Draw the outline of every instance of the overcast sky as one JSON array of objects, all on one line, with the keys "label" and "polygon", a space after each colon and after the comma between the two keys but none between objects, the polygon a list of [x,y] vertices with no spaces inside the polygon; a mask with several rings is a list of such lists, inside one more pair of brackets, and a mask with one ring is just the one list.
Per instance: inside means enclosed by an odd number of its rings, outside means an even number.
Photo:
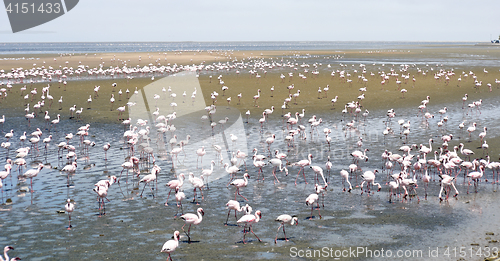
[{"label": "overcast sky", "polygon": [[219,1],[201,0],[174,1],[166,0],[80,0],[77,6],[65,15],[39,26],[17,33],[12,33],[6,12],[0,12],[0,42],[99,42],[122,41],[463,41],[482,42],[497,39],[500,33],[500,24],[499,19],[500,1],[440,0],[382,0],[337,1],[327,0],[254,0],[250,1],[224,0]]}]

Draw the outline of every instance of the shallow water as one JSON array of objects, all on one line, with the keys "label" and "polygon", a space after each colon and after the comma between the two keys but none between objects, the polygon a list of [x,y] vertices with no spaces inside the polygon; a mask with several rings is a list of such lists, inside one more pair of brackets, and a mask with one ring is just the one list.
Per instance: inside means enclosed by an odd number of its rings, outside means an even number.
[{"label": "shallow water", "polygon": [[[45,260],[54,257],[67,260],[98,259],[119,259],[158,260],[165,259],[165,254],[159,252],[162,246],[184,223],[178,216],[172,192],[168,206],[163,205],[169,192],[164,185],[178,174],[192,172],[198,177],[202,169],[197,167],[196,150],[204,145],[207,152],[203,159],[202,168],[209,168],[211,159],[217,162],[210,180],[209,189],[203,191],[204,199],[198,198],[192,204],[193,193],[188,181],[183,189],[188,199],[183,203],[184,213],[194,213],[199,206],[206,211],[202,223],[192,228],[191,234],[193,242],[188,245],[187,237],[182,234],[180,247],[173,253],[174,259],[253,259],[288,260],[293,254],[291,247],[320,250],[324,247],[340,250],[365,246],[372,250],[423,250],[425,258],[430,247],[440,247],[440,259],[459,259],[443,256],[445,247],[478,247],[469,245],[475,243],[496,247],[498,243],[487,244],[485,232],[494,232],[493,239],[498,239],[497,221],[494,217],[498,215],[497,186],[485,181],[480,184],[478,193],[466,193],[467,186],[460,177],[456,183],[461,195],[441,203],[437,197],[440,188],[438,178],[427,188],[428,198],[424,200],[423,185],[417,189],[420,199],[389,201],[386,172],[378,173],[376,181],[382,183],[382,190],[368,195],[356,187],[351,193],[343,192],[339,171],[347,168],[352,162],[350,153],[357,149],[358,137],[363,137],[363,148],[369,148],[368,161],[360,164],[363,171],[377,169],[382,172],[383,163],[380,156],[385,149],[395,152],[406,140],[399,135],[398,119],[410,120],[412,125],[408,144],[426,144],[430,138],[434,138],[433,148],[440,146],[440,136],[445,133],[453,133],[452,147],[462,142],[480,157],[482,153],[477,135],[484,125],[488,127],[488,140],[493,146],[499,134],[499,109],[495,97],[484,97],[481,112],[465,113],[461,101],[446,103],[431,102],[427,108],[437,116],[426,125],[418,114],[417,104],[396,110],[398,116],[390,123],[395,133],[385,137],[381,134],[387,123],[386,108],[371,111],[366,120],[324,110],[315,114],[324,120],[317,133],[306,129],[307,139],[296,138],[290,147],[284,140],[287,130],[278,111],[274,112],[261,129],[258,117],[250,117],[248,124],[238,110],[219,105],[212,121],[218,122],[227,116],[231,119],[222,128],[219,124],[212,130],[207,120],[203,122],[200,117],[206,114],[202,95],[194,102],[179,103],[177,119],[173,120],[179,141],[190,133],[191,141],[173,164],[168,153],[172,148],[166,142],[173,136],[167,131],[162,141],[151,123],[154,119],[151,113],[157,105],[164,114],[173,112],[169,99],[156,101],[151,98],[153,93],[160,92],[161,84],[144,87],[138,96],[130,99],[138,103],[129,112],[134,121],[138,118],[150,119],[151,130],[149,145],[155,150],[156,162],[162,169],[158,178],[158,190],[144,189],[143,197],[138,196],[145,186],[130,175],[122,174],[120,182],[110,188],[106,205],[106,215],[99,217],[96,196],[92,189],[96,182],[110,175],[120,176],[121,164],[130,156],[122,137],[124,126],[114,123],[92,123],[88,138],[97,144],[86,155],[78,145],[78,136],[69,143],[77,147],[78,168],[70,180],[59,171],[66,163],[66,158],[59,159],[56,144],[62,141],[67,133],[74,133],[84,122],[64,120],[51,133],[54,138],[46,152],[40,143],[39,156],[29,155],[28,163],[34,168],[39,161],[46,166],[33,181],[34,193],[29,193],[29,180],[16,181],[17,172],[13,171],[13,186],[8,177],[4,182],[4,200],[13,200],[1,207],[1,241],[17,248],[9,253],[27,260]],[[320,220],[317,210],[313,211],[314,218],[308,221],[312,209],[305,205],[305,198],[314,191],[314,174],[309,167],[304,170],[309,184],[305,184],[302,174],[297,178],[298,167],[288,166],[289,175],[278,172],[280,183],[272,184],[272,167],[268,165],[263,168],[266,181],[257,181],[258,171],[253,165],[250,156],[246,160],[251,181],[241,192],[248,202],[238,195],[237,200],[262,212],[262,220],[254,226],[254,231],[263,242],[258,242],[253,235],[247,234],[248,245],[242,244],[243,237],[242,228],[235,226],[234,213],[229,216],[229,226],[223,225],[227,216],[225,203],[235,197],[235,189],[227,186],[229,178],[212,146],[216,144],[223,148],[223,163],[228,161],[232,151],[241,150],[251,155],[254,147],[259,153],[269,156],[265,139],[276,134],[276,140],[271,146],[271,151],[278,149],[288,154],[288,161],[295,162],[306,158],[310,152],[313,156],[313,165],[324,166],[329,155],[334,166],[331,173],[324,172],[329,184]],[[12,148],[19,148],[18,139],[22,131],[30,133],[39,127],[48,135],[42,119],[35,119],[29,128],[24,117],[9,117],[2,131],[15,129]],[[177,93],[199,87],[193,74],[187,73],[165,78],[162,84],[169,85]],[[277,245],[273,243],[279,223],[273,220],[281,214],[295,214],[299,216],[299,225],[285,228],[290,242],[283,241],[283,234],[279,234]],[[73,229],[67,230],[68,214],[60,213],[68,197],[76,201],[76,209],[72,217]],[[447,105],[449,118],[446,131],[437,130],[438,110]],[[469,143],[467,133],[456,128],[461,121],[477,123],[477,130]],[[326,127],[332,129],[333,144],[328,148],[322,130]],[[356,130],[345,131],[345,123],[356,119]],[[15,157],[14,152],[1,149],[1,158]],[[105,161],[102,146],[108,142],[112,144]],[[143,164],[141,168],[143,176],[151,165]],[[231,142],[230,133],[239,137],[237,141]],[[1,114],[9,115],[10,111],[1,109]],[[367,259],[365,255],[357,255],[358,259]],[[312,115],[306,114],[302,124]],[[495,161],[498,155],[490,154]],[[362,181],[358,176],[357,185]]]}]

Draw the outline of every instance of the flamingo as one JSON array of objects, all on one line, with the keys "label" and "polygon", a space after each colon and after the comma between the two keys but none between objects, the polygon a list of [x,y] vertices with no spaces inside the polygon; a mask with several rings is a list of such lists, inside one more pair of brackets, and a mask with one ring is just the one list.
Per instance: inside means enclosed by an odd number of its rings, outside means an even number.
[{"label": "flamingo", "polygon": [[65,205],[65,210],[68,214],[69,218],[69,225],[67,229],[70,230],[71,230],[72,227],[71,222],[71,215],[75,208],[75,204],[73,203],[71,203],[71,198],[70,200],[68,197],[67,202]]},{"label": "flamingo", "polygon": [[[13,260],[21,260],[21,259],[17,257],[15,258],[10,259],[7,253],[10,250],[14,250],[14,247],[10,246],[5,246],[4,249],[4,256],[6,261]],[[0,260],[3,261],[5,260],[0,256]]]},{"label": "flamingo", "polygon": [[31,193],[33,193],[34,192],[32,183],[32,179],[38,175],[41,170],[42,168],[43,170],[44,165],[40,163],[37,169],[31,169],[25,172],[23,175],[24,178],[30,178],[31,189]]},{"label": "flamingo", "polygon": [[[241,170],[236,166],[232,165],[234,166],[229,167],[229,165],[230,164],[226,163],[225,162],[224,167],[226,171],[231,177],[230,182],[233,180],[235,174]],[[226,186],[229,186],[229,182],[228,185]]]},{"label": "flamingo", "polygon": [[107,160],[107,151],[110,149],[111,145],[112,144],[108,143],[104,145],[103,148],[103,149],[105,153],[105,159],[103,160]]},{"label": "flamingo", "polygon": [[[151,171],[151,173],[143,177],[139,182],[139,183],[143,182],[145,183],[142,191],[141,192],[140,197],[142,197],[142,195],[147,184],[149,184],[149,183],[157,180],[157,175],[161,169],[160,167],[155,164],[152,168]],[[154,197],[154,193],[153,193],[153,197]],[[151,189],[152,192],[154,191]]]},{"label": "flamingo", "polygon": [[57,114],[57,119],[55,119],[51,121],[52,125],[52,127],[53,125],[55,129],[55,127],[60,121],[60,114]]},{"label": "flamingo", "polygon": [[236,195],[240,195],[242,197],[247,201],[248,201],[248,199],[241,195],[239,191],[241,189],[239,188],[246,187],[248,184],[249,173],[245,173],[243,177],[243,179],[236,179],[229,184],[235,187],[236,187],[235,196],[235,201],[236,199]]},{"label": "flamingo", "polygon": [[167,261],[169,260],[173,260],[171,258],[171,254],[178,246],[179,245],[180,233],[179,231],[175,231],[173,237],[175,239],[171,240],[166,241],[162,247],[161,252],[166,253],[168,253],[169,257],[168,255]]},{"label": "flamingo", "polygon": [[202,194],[202,189],[204,186],[203,177],[199,178],[198,177],[194,177],[194,173],[190,172],[189,175],[189,182],[193,185],[194,189],[194,193],[193,202],[195,202],[196,196],[196,190],[198,189],[199,191],[202,195],[202,200],[204,199],[203,192]]},{"label": "flamingo", "polygon": [[14,132],[11,128],[11,131],[5,134],[5,139],[6,137],[7,141],[9,141],[11,137],[12,139],[13,135],[13,131]]},{"label": "flamingo", "polygon": [[[0,185],[2,189],[2,198],[3,196],[3,180],[7,178],[10,174],[12,167],[9,162],[5,167],[5,171],[0,171]],[[11,186],[12,184],[12,178],[11,180]]]},{"label": "flamingo", "polygon": [[278,228],[275,240],[275,244],[277,243],[277,239],[280,228],[283,227],[284,237],[285,235],[285,241],[288,241],[287,237],[286,239],[285,224],[290,224],[291,226],[296,225],[298,225],[298,217],[295,215],[291,216],[286,214],[284,214],[279,216],[274,220],[281,223],[279,228]]},{"label": "flamingo", "polygon": [[[136,157],[131,157],[130,156],[129,161],[125,162],[121,165],[123,169],[122,170],[120,173],[120,177],[121,179],[122,172],[125,170],[127,170],[127,176],[128,178],[128,173],[131,168],[132,170],[138,168],[139,159]],[[137,175],[139,174],[138,172]],[[127,181],[128,183],[128,180]]]},{"label": "flamingo", "polygon": [[[254,157],[253,164],[254,166],[259,169],[258,173],[258,177],[262,172],[263,174],[263,170],[262,169],[264,165],[265,167],[266,163],[263,161],[259,161],[255,158]],[[263,178],[262,180],[264,180],[264,174],[263,176],[262,174]]]},{"label": "flamingo", "polygon": [[268,144],[268,149],[269,153],[271,153],[270,148],[270,146],[274,143],[275,139],[275,134],[272,134],[272,136],[267,138],[265,142]]},{"label": "flamingo", "polygon": [[201,165],[202,163],[202,159],[203,157],[206,153],[204,146],[200,147],[202,148],[197,149],[196,153],[197,155],[197,169],[198,167],[198,160],[201,156]]},{"label": "flamingo", "polygon": [[107,198],[108,191],[109,187],[109,185],[96,185],[93,191],[97,193],[99,200],[99,216],[104,215],[105,215],[105,203],[104,199],[106,199],[109,201]]},{"label": "flamingo", "polygon": [[166,185],[166,186],[170,188],[169,194],[168,194],[166,202],[165,201],[165,206],[168,206],[168,201],[171,191],[177,189],[177,188],[181,188],[183,184],[183,181],[185,177],[184,173],[181,173],[176,180],[169,181]]},{"label": "flamingo", "polygon": [[272,172],[274,176],[275,180],[273,180],[275,185],[276,181],[279,183],[280,182],[276,176],[276,170],[278,167],[281,173],[284,169],[287,176],[288,174],[288,170],[285,165],[285,167],[284,168],[281,159],[277,158],[274,158],[269,161],[273,166],[273,172]]},{"label": "flamingo", "polygon": [[207,189],[209,189],[208,184],[208,177],[212,175],[213,171],[213,168],[215,164],[215,162],[213,159],[211,162],[211,169],[202,169],[201,176],[206,177],[207,181]]},{"label": "flamingo", "polygon": [[111,94],[110,102],[111,106],[110,110],[112,111],[113,109],[113,105],[115,101],[114,94]]},{"label": "flamingo", "polygon": [[247,168],[246,164],[245,159],[247,156],[247,154],[239,150],[237,150],[236,155],[235,155],[238,160],[237,165],[240,164],[239,161],[240,160],[242,160],[245,166],[246,171],[247,169]]},{"label": "flamingo", "polygon": [[[181,216],[180,218],[185,221],[185,223],[181,229],[185,232],[188,237],[188,243],[192,242],[191,241],[190,236],[190,229],[191,225],[197,225],[201,223],[203,218],[204,212],[202,208],[198,208],[197,210],[197,214],[188,213]],[[184,230],[184,226],[187,224],[189,224],[188,232],[187,234]]]},{"label": "flamingo", "polygon": [[317,193],[312,193],[307,197],[305,201],[307,206],[311,205],[311,216],[307,219],[312,219],[313,217],[312,212],[313,214],[314,204],[315,203],[317,204],[318,212],[320,219],[322,218],[320,213],[319,200],[318,202],[319,197]]},{"label": "flamingo", "polygon": [[481,144],[483,141],[483,140],[487,133],[487,127],[484,127],[483,130],[484,131],[480,133],[479,136],[481,140]]},{"label": "flamingo", "polygon": [[179,204],[181,208],[181,212],[183,215],[182,199],[183,201],[186,197],[185,193],[181,191],[179,187],[178,187],[174,190],[176,191],[175,196],[177,208],[177,212],[176,215],[177,215],[179,207]]},{"label": "flamingo", "polygon": [[234,200],[230,200],[226,203],[226,207],[229,209],[226,221],[224,224],[226,226],[227,226],[229,217],[231,210],[234,210],[236,222],[238,220],[236,214],[237,211],[240,212],[244,210],[246,208],[242,206],[241,207],[238,201]]},{"label": "flamingo", "polygon": [[369,185],[377,185],[378,187],[378,191],[382,190],[381,189],[381,187],[379,183],[375,183],[375,174],[378,173],[378,170],[374,170],[373,172],[371,171],[367,171],[361,176],[363,179],[363,181],[360,186],[362,192],[361,195],[363,192],[363,186],[365,182],[367,183],[368,195],[370,192]]},{"label": "flamingo", "polygon": [[260,210],[257,210],[254,215],[248,214],[245,215],[238,220],[237,223],[243,223],[245,224],[244,228],[244,232],[243,243],[246,244],[245,237],[247,232],[246,227],[249,226],[249,230],[254,234],[259,241],[259,242],[263,241],[253,232],[252,226],[254,223],[258,223],[261,218],[262,218],[262,214]]},{"label": "flamingo", "polygon": [[464,149],[464,144],[462,143],[460,143],[459,146],[461,154],[468,157],[470,162],[470,155],[471,155],[475,153],[473,151],[468,149]]},{"label": "flamingo", "polygon": [[345,193],[346,189],[344,184],[345,184],[346,181],[349,185],[349,190],[346,192],[351,192],[352,188],[352,186],[349,180],[349,172],[346,171],[346,170],[342,170],[341,169],[340,174],[342,178],[343,190]]},{"label": "flamingo", "polygon": [[479,165],[479,171],[470,172],[467,176],[469,179],[467,193],[469,193],[470,180],[472,179],[474,183],[475,191],[477,194],[477,188],[479,181],[482,177],[484,173],[483,174],[484,168],[485,167],[481,165],[480,167]]},{"label": "flamingo", "polygon": [[366,152],[370,150],[367,148],[362,152],[357,150],[351,153],[351,156],[354,158],[354,162],[352,163],[356,164],[360,161],[358,160],[363,160],[368,161],[368,157],[366,156]]},{"label": "flamingo", "polygon": [[305,176],[304,167],[311,165],[313,156],[311,155],[313,154],[308,154],[308,160],[302,160],[298,162],[291,164],[294,166],[298,166],[302,167],[300,168],[296,178],[295,185],[297,185],[297,180],[299,175],[301,171],[303,171],[303,175],[306,185],[307,183]]},{"label": "flamingo", "polygon": [[439,175],[440,179],[441,177],[441,187],[440,191],[439,196],[440,201],[443,201],[442,194],[442,193],[446,186],[447,191],[446,194],[446,199],[447,201],[451,188],[452,187],[453,187],[455,191],[455,193],[454,197],[456,197],[460,194],[459,193],[454,184],[454,182],[455,178],[450,176],[446,174]]},{"label": "flamingo", "polygon": [[261,90],[259,89],[258,89],[257,93],[258,91],[257,95],[253,96],[254,101],[254,105],[255,107],[259,107],[257,103],[258,99],[260,98],[260,94]]}]

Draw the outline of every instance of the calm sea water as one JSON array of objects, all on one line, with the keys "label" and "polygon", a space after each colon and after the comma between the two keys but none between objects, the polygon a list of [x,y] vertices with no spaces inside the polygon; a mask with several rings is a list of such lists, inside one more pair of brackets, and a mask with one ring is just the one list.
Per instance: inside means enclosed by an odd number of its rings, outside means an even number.
[{"label": "calm sea water", "polygon": [[473,46],[476,42],[364,42],[337,41],[333,42],[119,42],[97,43],[87,42],[79,43],[0,43],[0,54],[17,54],[40,53],[90,53],[117,52],[151,52],[174,51],[203,50],[324,50],[347,49],[380,49],[403,48],[420,48],[423,46],[448,46]]}]

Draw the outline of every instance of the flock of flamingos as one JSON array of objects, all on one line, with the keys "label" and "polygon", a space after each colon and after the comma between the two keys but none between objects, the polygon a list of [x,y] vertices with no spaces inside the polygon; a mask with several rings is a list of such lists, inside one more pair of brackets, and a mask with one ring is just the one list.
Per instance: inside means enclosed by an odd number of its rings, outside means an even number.
[{"label": "flock of flamingos", "polygon": [[[414,108],[423,122],[430,130],[436,127],[441,138],[425,140],[422,144],[410,143],[411,120],[395,120],[399,117],[393,109],[387,111],[383,136],[400,136],[404,144],[395,151],[387,149],[380,155],[374,155],[364,144],[361,136],[353,142],[354,149],[349,158],[341,159],[345,164],[344,169],[337,170],[329,158],[316,160],[316,155],[308,154],[306,158],[295,162],[287,160],[301,155],[286,155],[301,140],[313,140],[316,132],[316,139],[330,148],[332,131],[324,120],[312,115],[307,117],[304,109],[293,114],[285,112],[296,103],[301,91],[294,92],[293,83],[287,87],[288,95],[284,97],[281,117],[272,107],[264,110],[259,121],[260,128],[265,129],[269,121],[281,121],[284,140],[279,141],[274,134],[264,138],[264,154],[259,154],[256,147],[251,154],[233,147],[231,163],[222,164],[219,155],[210,161],[210,168],[199,169],[199,165],[188,174],[173,172],[173,179],[165,184],[169,192],[165,203],[166,207],[172,191],[178,207],[183,213],[182,202],[187,198],[182,188],[186,178],[194,190],[193,202],[197,200],[197,191],[202,195],[198,204],[203,205],[203,190],[209,190],[208,179],[214,171],[226,171],[229,178],[223,187],[234,187],[235,198],[226,204],[228,210],[226,226],[233,210],[237,226],[243,225],[243,243],[246,243],[246,234],[250,232],[261,242],[251,227],[261,220],[263,213],[259,210],[253,212],[244,194],[246,186],[251,182],[264,182],[266,173],[271,173],[274,184],[285,182],[292,168],[298,173],[293,175],[295,184],[314,182],[309,195],[304,194],[304,203],[311,208],[309,219],[314,219],[314,209],[321,216],[320,210],[324,205],[325,194],[333,188],[369,196],[384,188],[388,191],[389,201],[418,202],[422,195],[427,201],[429,185],[435,184],[440,187],[437,197],[440,201],[448,200],[450,195],[458,197],[460,188],[473,193],[478,193],[479,183],[483,181],[498,185],[499,179],[500,162],[491,161],[488,155],[487,126],[478,127],[475,120],[481,117],[482,100],[470,102],[466,93],[462,100],[463,115],[470,118],[470,123],[463,122],[456,128],[468,133],[469,140],[463,139],[453,146],[448,144],[456,141],[456,135],[443,132],[448,119],[446,107],[436,112],[426,109],[432,98],[428,96]],[[45,87],[39,92],[29,84],[19,84],[20,80],[59,77],[59,83],[72,79],[66,75],[122,75],[129,78],[150,75],[154,71],[173,73],[186,70],[208,73],[214,70],[235,70],[238,75],[243,68],[251,67],[250,76],[257,80],[269,70],[292,71],[281,75],[279,81],[283,81],[307,80],[307,76],[314,77],[319,73],[320,64],[278,63],[258,59],[245,63],[201,65],[162,69],[148,67],[142,71],[133,71],[134,67],[117,71],[92,70],[80,65],[76,71],[52,73],[42,70],[38,73],[18,71],[11,72],[6,88],[0,90],[2,101],[20,93],[34,106],[27,105],[26,112],[27,126],[44,116],[45,124],[32,133],[3,130],[3,125],[9,121],[9,116],[0,118],[3,134],[2,149],[16,152],[11,159],[8,155],[4,171],[0,172],[2,194],[9,177],[12,185],[12,175],[17,172],[17,177],[22,183],[29,179],[31,194],[38,174],[44,170],[44,164],[39,164],[35,169],[28,169],[28,154],[41,155],[48,144],[54,143],[59,121],[76,121],[84,109],[77,110],[76,105],[69,108],[71,115],[69,120],[58,114],[56,119],[51,119],[47,111],[43,115],[43,103],[53,103],[50,93],[51,84]],[[146,185],[153,195],[164,186],[156,185],[157,177],[163,171],[156,161],[153,148],[144,145],[155,127],[162,139],[169,140],[166,148],[173,167],[186,146],[190,146],[189,139],[178,141],[173,130],[168,129],[176,120],[176,113],[160,111],[156,109],[154,123],[139,119],[126,119],[121,123],[127,127],[122,137],[128,152],[121,171],[95,183],[93,188],[99,203],[99,215],[105,215],[105,204],[111,187],[118,182],[128,182],[130,171],[133,179],[143,186],[140,194],[142,198]],[[407,91],[403,86],[415,87],[416,77],[410,77],[410,70],[414,70],[417,77],[431,72],[414,66],[388,67],[389,71],[367,73],[365,64],[354,70],[340,63],[340,68],[335,70],[328,64],[334,86],[336,78],[342,84],[353,85],[353,80],[362,86],[355,101],[343,105],[341,124],[346,133],[355,132],[359,126],[370,114],[362,105],[367,90],[367,77],[380,78],[380,85],[395,88],[404,95]],[[75,136],[68,134],[62,136],[58,145],[58,157],[67,158],[67,163],[60,171],[67,174],[68,180],[74,175],[78,175],[78,147],[85,154],[96,145],[104,151],[107,161],[107,151],[118,144],[96,144],[88,138],[91,124],[78,127]],[[470,72],[457,75],[451,70],[440,69],[434,72],[434,78],[441,83],[467,84],[475,88],[481,87],[482,81],[477,79],[482,72],[477,74]],[[179,217],[186,223],[182,228],[191,243],[190,227],[201,224],[206,209],[199,207],[195,213],[185,213]],[[210,95],[214,103],[206,108],[209,119],[224,112],[217,103],[219,87],[223,94],[228,88],[224,84],[222,74],[213,85],[217,88]],[[280,224],[275,239],[276,243],[281,229],[284,235],[283,240],[288,241],[284,225],[298,225],[299,219],[297,215],[282,214],[274,219]],[[196,155],[188,155],[202,160],[210,155],[220,153],[221,147],[214,143],[211,148],[202,147],[196,150]],[[180,232],[175,230],[172,240],[166,241],[161,250],[169,255],[179,246]],[[383,167],[378,169],[362,171],[361,166],[371,157],[382,157]],[[64,209],[69,215],[68,230],[72,228],[71,215],[75,208],[74,200],[68,198]],[[257,107],[259,98],[265,99],[264,93],[273,96],[274,86],[268,92],[257,89],[252,103]],[[328,92],[334,92],[335,87],[326,86],[318,88],[318,98],[326,98]],[[472,150],[466,141],[480,139],[482,151]],[[153,99],[163,96],[175,97],[173,85]],[[10,260],[7,253],[12,247],[7,246],[4,250],[5,260]],[[79,146],[73,146],[69,141],[78,138]],[[76,103],[91,103],[93,94],[88,99]],[[334,108],[338,96],[330,100]],[[211,123],[212,130],[218,124],[214,119]],[[113,110],[114,93],[109,101]],[[125,108],[119,107],[117,112],[122,114]],[[195,90],[191,95],[193,99],[197,95]],[[210,189],[219,189],[220,183]],[[96,86],[94,96],[100,91]],[[244,212],[239,219],[237,212]],[[247,111],[247,122],[251,111]],[[227,97],[228,106],[232,100]],[[231,139],[238,139],[232,133]],[[433,118],[440,119],[434,124]],[[250,174],[256,172],[255,179]],[[243,98],[240,93],[238,100]]]}]

